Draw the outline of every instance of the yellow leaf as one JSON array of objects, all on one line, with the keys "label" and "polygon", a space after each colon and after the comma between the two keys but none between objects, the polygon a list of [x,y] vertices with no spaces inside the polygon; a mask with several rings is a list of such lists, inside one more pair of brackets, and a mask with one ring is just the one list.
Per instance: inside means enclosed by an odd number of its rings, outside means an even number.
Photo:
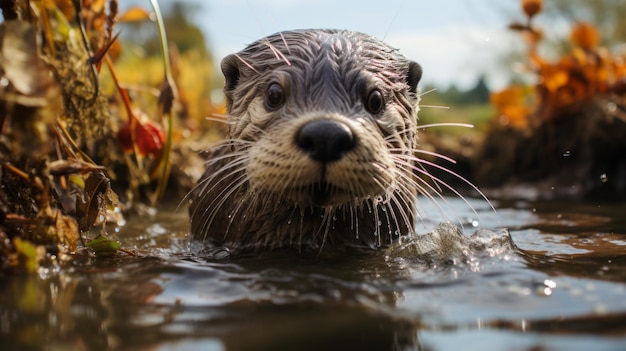
[{"label": "yellow leaf", "polygon": [[38,250],[36,246],[29,241],[17,237],[13,239],[13,244],[17,253],[18,253],[20,266],[28,272],[32,273],[36,273],[39,266],[39,259]]}]

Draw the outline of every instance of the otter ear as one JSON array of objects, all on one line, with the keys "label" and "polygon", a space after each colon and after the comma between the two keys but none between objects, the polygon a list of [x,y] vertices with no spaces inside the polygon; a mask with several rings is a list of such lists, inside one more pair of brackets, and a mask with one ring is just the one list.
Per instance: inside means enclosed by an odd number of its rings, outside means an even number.
[{"label": "otter ear", "polygon": [[240,76],[239,63],[239,58],[234,54],[232,54],[227,56],[222,60],[221,65],[221,70],[225,77],[224,90],[225,95],[227,100],[227,107],[230,107],[232,105],[233,97],[233,92],[237,85],[239,81]]},{"label": "otter ear", "polygon": [[407,75],[407,83],[409,86],[409,91],[414,93],[417,92],[417,86],[422,76],[422,70],[421,66],[417,63],[413,61],[410,61],[409,64]]}]

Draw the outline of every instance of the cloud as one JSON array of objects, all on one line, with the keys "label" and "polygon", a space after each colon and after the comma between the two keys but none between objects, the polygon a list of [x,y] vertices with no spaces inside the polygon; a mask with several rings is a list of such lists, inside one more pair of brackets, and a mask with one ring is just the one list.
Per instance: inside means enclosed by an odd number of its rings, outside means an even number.
[{"label": "cloud", "polygon": [[499,68],[499,62],[506,51],[511,50],[512,39],[511,34],[504,30],[497,31],[489,28],[448,26],[434,31],[426,31],[395,33],[390,34],[387,40],[389,44],[397,48],[407,57],[420,63],[424,71],[423,82],[442,86],[455,85],[461,88],[471,88],[480,75],[486,75],[493,84],[501,86],[505,73]]}]

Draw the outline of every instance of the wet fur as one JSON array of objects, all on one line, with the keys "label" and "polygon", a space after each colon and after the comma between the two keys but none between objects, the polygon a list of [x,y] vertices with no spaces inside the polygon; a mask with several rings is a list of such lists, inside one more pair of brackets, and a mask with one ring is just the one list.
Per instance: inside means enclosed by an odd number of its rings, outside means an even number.
[{"label": "wet fur", "polygon": [[[412,233],[415,224],[417,193],[427,193],[430,186],[418,178],[420,160],[415,156],[418,102],[417,85],[421,76],[421,68],[381,41],[364,34],[347,31],[319,30],[305,30],[278,33],[255,42],[239,53],[226,57],[221,64],[226,80],[224,90],[227,101],[229,138],[211,149],[205,172],[191,196],[191,229],[194,240],[207,244],[239,249],[317,248],[347,245],[374,248],[387,245],[400,236]],[[339,160],[322,165],[298,149],[293,141],[295,132],[308,122],[317,119],[329,119],[349,126],[356,139],[356,147]],[[270,111],[264,103],[265,93],[270,83],[279,83],[285,91],[286,103],[279,109]],[[380,114],[372,115],[363,106],[371,89],[380,89],[386,106]]]}]

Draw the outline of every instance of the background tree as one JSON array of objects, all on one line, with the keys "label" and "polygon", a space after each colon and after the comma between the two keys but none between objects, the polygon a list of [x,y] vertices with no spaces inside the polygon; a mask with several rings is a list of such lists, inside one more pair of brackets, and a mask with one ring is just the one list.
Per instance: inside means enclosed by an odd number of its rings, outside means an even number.
[{"label": "background tree", "polygon": [[[211,52],[207,44],[207,41],[201,29],[189,18],[193,14],[202,11],[202,5],[191,3],[184,1],[175,1],[170,3],[165,3],[163,7],[163,12],[164,22],[169,42],[175,44],[178,51],[182,54],[192,50],[199,52],[204,58],[211,58]],[[122,35],[124,41],[134,44],[142,48],[145,52],[146,56],[160,55],[158,32],[153,22],[140,21],[142,22],[136,22],[124,23],[125,26]]]}]

